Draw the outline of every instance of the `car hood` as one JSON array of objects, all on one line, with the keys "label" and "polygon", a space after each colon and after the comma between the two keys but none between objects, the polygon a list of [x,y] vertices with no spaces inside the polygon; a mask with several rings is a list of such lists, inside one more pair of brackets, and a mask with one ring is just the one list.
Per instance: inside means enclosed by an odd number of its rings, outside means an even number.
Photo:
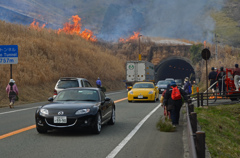
[{"label": "car hood", "polygon": [[74,110],[74,109],[76,110],[81,109],[90,108],[94,106],[97,106],[101,103],[99,102],[92,102],[86,101],[88,102],[82,101],[57,101],[55,102],[54,102],[47,104],[43,106],[42,107],[42,108],[51,109],[70,109]]},{"label": "car hood", "polygon": [[134,95],[135,94],[139,94],[140,96],[140,92],[142,95],[148,94],[150,91],[154,91],[154,89],[152,88],[146,88],[148,89],[144,88],[135,88],[137,89],[132,89]]},{"label": "car hood", "polygon": [[150,91],[155,89],[153,88],[134,88],[131,90],[136,91]]}]

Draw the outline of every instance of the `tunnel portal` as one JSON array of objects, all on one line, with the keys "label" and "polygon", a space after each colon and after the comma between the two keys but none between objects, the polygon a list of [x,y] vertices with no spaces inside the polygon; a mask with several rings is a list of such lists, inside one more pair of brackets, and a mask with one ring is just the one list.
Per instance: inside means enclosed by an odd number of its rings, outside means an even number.
[{"label": "tunnel portal", "polygon": [[195,72],[193,67],[188,59],[180,57],[171,57],[164,60],[157,66],[156,65],[155,72],[156,72],[155,81],[157,82],[160,80],[164,80],[167,78],[182,79],[183,82],[185,78],[186,77],[190,77],[191,82],[192,81],[195,80]]}]

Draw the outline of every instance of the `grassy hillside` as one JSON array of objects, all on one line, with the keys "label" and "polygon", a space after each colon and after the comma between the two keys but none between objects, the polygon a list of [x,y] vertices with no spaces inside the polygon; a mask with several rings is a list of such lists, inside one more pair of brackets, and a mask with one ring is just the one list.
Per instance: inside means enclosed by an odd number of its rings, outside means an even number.
[{"label": "grassy hillside", "polygon": [[206,143],[211,154],[211,157],[226,158],[239,158],[240,154],[239,148],[240,144],[240,123],[239,125],[240,119],[240,111],[239,104],[234,104],[236,105],[228,105],[210,106],[207,108],[196,108],[197,115],[198,119],[198,122],[201,126],[201,130],[205,132],[206,134]]},{"label": "grassy hillside", "polygon": [[221,11],[217,11],[212,13],[212,17],[213,17],[216,23],[215,32],[217,36],[217,39],[214,40],[221,44],[226,44],[232,46],[239,47],[240,45],[240,15],[239,17],[240,9],[240,1],[234,0],[227,0],[222,10]]},{"label": "grassy hillside", "polygon": [[[95,81],[99,76],[105,86],[109,92],[111,90],[123,89],[124,85],[122,81],[125,77],[125,69],[124,67],[125,61],[111,54],[111,51],[97,43],[89,42],[75,35],[57,34],[52,30],[41,29],[41,31],[30,28],[27,26],[18,25],[7,23],[0,21],[0,45],[18,45],[19,51],[18,64],[13,64],[13,78],[18,86],[20,92],[19,97],[21,101],[43,101],[53,94],[54,86],[59,77],[73,76],[71,77],[83,77],[88,79],[94,87],[95,85]],[[10,65],[0,65],[0,97],[0,106],[5,106],[8,102],[5,90],[10,78]]]}]

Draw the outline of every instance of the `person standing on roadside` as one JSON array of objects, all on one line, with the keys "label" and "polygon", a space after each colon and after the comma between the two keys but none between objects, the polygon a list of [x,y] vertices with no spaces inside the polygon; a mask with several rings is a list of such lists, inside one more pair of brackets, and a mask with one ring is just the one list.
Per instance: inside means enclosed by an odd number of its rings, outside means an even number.
[{"label": "person standing on roadside", "polygon": [[187,96],[186,92],[182,89],[177,87],[175,80],[170,83],[170,88],[166,90],[164,97],[163,105],[166,106],[168,111],[170,111],[170,114],[172,122],[173,127],[176,127],[176,125],[179,125],[180,109],[181,111],[182,103],[182,96],[184,100],[187,101]]},{"label": "person standing on roadside", "polygon": [[222,95],[222,92],[224,96],[225,94],[226,89],[225,91],[226,87],[225,82],[226,71],[225,73],[223,66],[222,68],[221,66],[220,71],[217,75],[217,78],[216,78],[218,82],[218,84],[220,95]]},{"label": "person standing on roadside", "polygon": [[239,84],[238,84],[240,77],[240,69],[238,65],[239,64],[235,64],[235,69],[233,70],[233,74],[234,82],[236,89],[236,91],[239,91]]},{"label": "person standing on roadside", "polygon": [[192,89],[192,86],[190,82],[189,83],[189,79],[187,76],[184,81],[184,90],[186,94],[190,95],[192,92],[191,87]]},{"label": "person standing on roadside", "polygon": [[17,85],[16,85],[14,80],[12,79],[10,79],[9,83],[6,88],[6,92],[8,93],[8,97],[10,102],[9,107],[12,108],[14,107],[14,103],[16,99],[18,94],[18,90]]},{"label": "person standing on roadside", "polygon": [[165,89],[161,96],[160,100],[160,104],[164,109],[164,115],[167,119],[168,116],[170,120],[170,111],[167,111],[167,107],[164,105],[163,104],[165,94],[168,88],[169,89],[170,88],[170,84],[168,84],[167,87],[167,89]]},{"label": "person standing on roadside", "polygon": [[216,89],[216,84],[214,85],[212,85],[216,82],[217,72],[216,72],[214,67],[212,67],[211,70],[212,70],[209,74],[210,86],[212,86],[212,92],[215,93]]},{"label": "person standing on roadside", "polygon": [[100,79],[99,76],[96,82],[97,87],[100,88],[101,88],[102,84]]}]

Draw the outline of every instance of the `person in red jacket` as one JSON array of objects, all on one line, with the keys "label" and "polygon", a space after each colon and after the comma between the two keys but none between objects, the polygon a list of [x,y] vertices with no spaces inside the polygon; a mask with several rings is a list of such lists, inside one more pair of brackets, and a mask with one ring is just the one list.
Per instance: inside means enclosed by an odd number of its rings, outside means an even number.
[{"label": "person in red jacket", "polygon": [[6,92],[8,93],[8,97],[10,102],[9,107],[12,108],[14,107],[14,103],[16,99],[18,94],[18,90],[17,85],[16,85],[14,80],[12,79],[10,79],[9,83],[6,88]]},{"label": "person in red jacket", "polygon": [[234,82],[236,89],[236,91],[239,91],[239,87],[238,83],[240,78],[240,67],[239,69],[238,64],[235,64],[235,69],[233,70],[233,74]]},{"label": "person in red jacket", "polygon": [[[171,97],[172,92],[174,87],[178,87],[177,86],[175,81],[172,81],[170,85],[171,87],[168,89],[167,89],[165,94],[164,97],[163,105],[166,106],[168,111],[170,111],[171,118],[173,127],[177,127],[175,126],[179,124],[180,111],[182,106],[182,98],[181,98],[177,100],[173,100]],[[186,102],[188,99],[187,94],[183,89],[179,88],[179,92],[180,90],[181,95],[184,99]]]}]

